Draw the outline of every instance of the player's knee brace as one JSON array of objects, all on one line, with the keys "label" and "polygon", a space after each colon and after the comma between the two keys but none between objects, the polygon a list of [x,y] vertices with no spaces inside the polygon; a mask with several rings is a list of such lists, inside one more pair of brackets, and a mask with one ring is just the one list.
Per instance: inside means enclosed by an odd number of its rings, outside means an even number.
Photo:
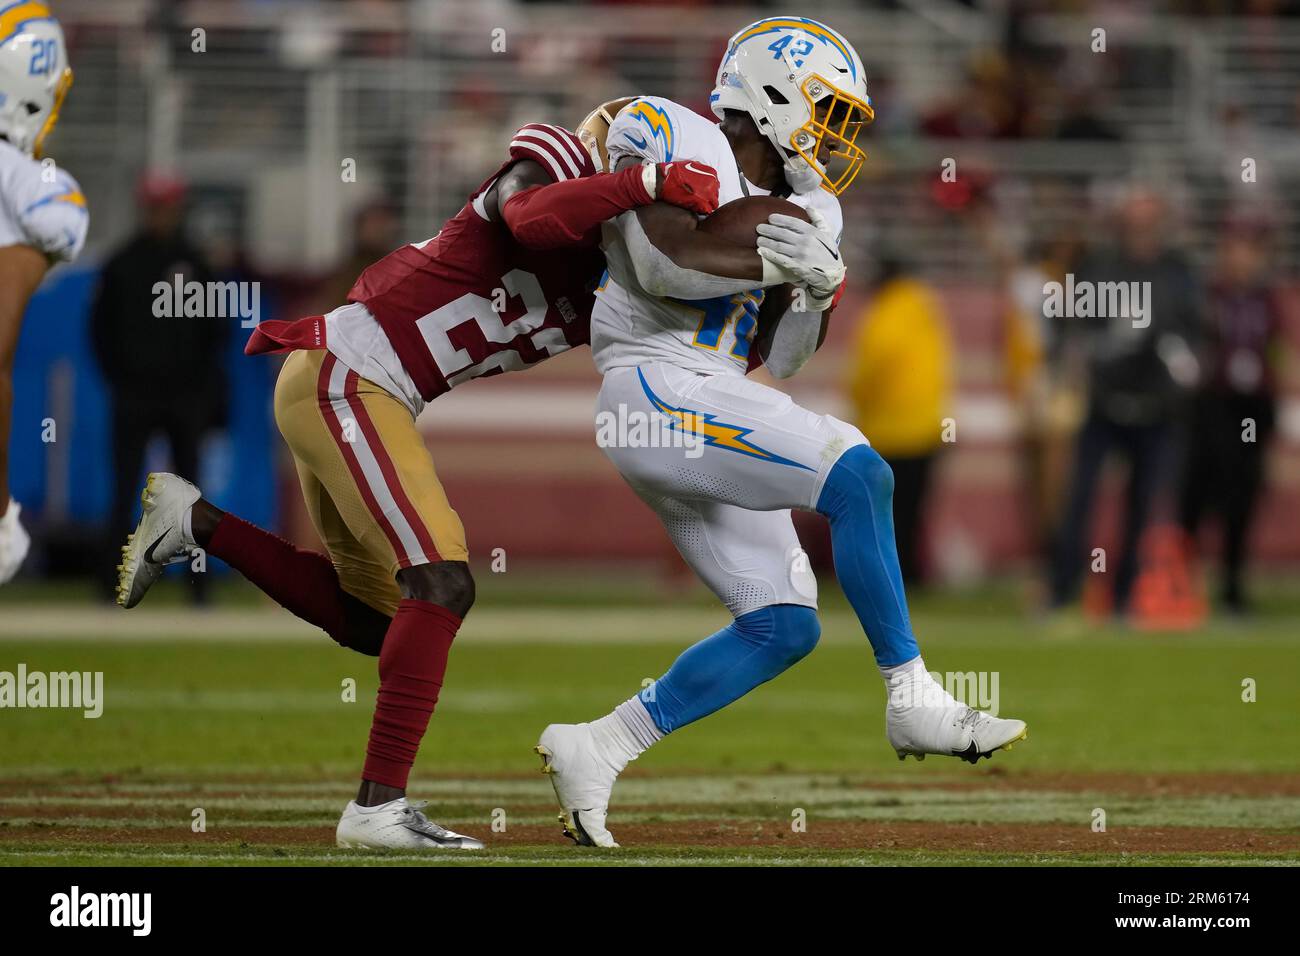
[{"label": "player's knee brace", "polygon": [[828,475],[816,507],[820,513],[830,516],[846,506],[852,507],[854,502],[864,500],[878,504],[891,501],[895,486],[892,468],[869,444],[859,444],[843,453]]},{"label": "player's knee brace", "polygon": [[[815,609],[800,605],[782,604],[772,605],[737,619],[736,624],[747,623],[756,631],[762,630],[764,643],[776,657],[791,664],[806,656],[814,649],[820,638],[820,623]],[[763,620],[752,620],[756,615],[761,615]]]}]

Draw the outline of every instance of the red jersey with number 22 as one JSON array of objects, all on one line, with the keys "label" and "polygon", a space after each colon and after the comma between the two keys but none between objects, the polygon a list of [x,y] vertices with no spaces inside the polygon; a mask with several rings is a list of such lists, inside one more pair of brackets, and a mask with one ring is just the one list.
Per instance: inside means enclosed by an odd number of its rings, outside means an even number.
[{"label": "red jersey with number 22", "polygon": [[594,288],[606,264],[594,230],[589,246],[552,250],[529,250],[516,241],[504,223],[487,220],[481,197],[510,166],[522,159],[535,160],[556,181],[595,174],[591,159],[575,135],[560,127],[533,123],[517,130],[510,144],[510,158],[430,240],[400,248],[367,268],[350,291],[348,301],[364,304],[380,326],[425,402],[465,381],[527,367],[576,346],[588,344]]}]

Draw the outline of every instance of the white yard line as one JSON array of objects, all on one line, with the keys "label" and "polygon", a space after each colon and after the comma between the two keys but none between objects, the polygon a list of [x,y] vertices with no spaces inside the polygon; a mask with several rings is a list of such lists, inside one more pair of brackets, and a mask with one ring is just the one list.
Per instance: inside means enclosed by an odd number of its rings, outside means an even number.
[{"label": "white yard line", "polygon": [[[19,605],[6,605],[0,615],[0,642],[24,640],[93,642],[208,641],[289,641],[320,642],[329,640],[322,632],[279,608],[190,610],[185,608],[123,611],[111,608]],[[693,608],[646,608],[475,608],[461,632],[460,641],[614,644],[625,642],[664,642],[684,645],[709,634],[728,623],[723,609]]]}]

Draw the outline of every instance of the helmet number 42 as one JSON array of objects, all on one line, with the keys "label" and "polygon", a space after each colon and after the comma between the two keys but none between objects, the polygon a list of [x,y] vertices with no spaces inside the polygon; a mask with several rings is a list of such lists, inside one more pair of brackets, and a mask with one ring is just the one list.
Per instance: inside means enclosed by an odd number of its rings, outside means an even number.
[{"label": "helmet number 42", "polygon": [[799,68],[803,66],[803,58],[813,51],[813,42],[806,38],[796,40],[793,35],[786,35],[781,37],[767,47],[774,53],[774,59],[779,59],[793,41],[790,51],[795,66]]}]

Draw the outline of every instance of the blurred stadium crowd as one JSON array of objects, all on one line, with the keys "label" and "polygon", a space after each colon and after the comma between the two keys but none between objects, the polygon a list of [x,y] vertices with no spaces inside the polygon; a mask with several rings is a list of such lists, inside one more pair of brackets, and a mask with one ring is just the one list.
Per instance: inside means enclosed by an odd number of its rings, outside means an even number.
[{"label": "blurred stadium crowd", "polygon": [[[1284,2],[937,2],[821,3],[808,11],[852,38],[867,65],[878,118],[867,137],[868,166],[844,199],[850,288],[824,353],[790,388],[855,419],[895,468],[900,549],[912,581],[961,582],[1032,562],[1043,569],[1043,603],[1060,607],[1076,598],[1096,546],[1111,552],[1107,577],[1090,576],[1089,604],[1178,618],[1204,613],[1188,577],[1189,542],[1217,512],[1224,607],[1246,610],[1245,561],[1300,564],[1300,378],[1287,360],[1300,333],[1295,267],[1300,241],[1300,4]],[[246,330],[163,328],[109,280],[123,270],[166,273],[180,260],[209,275],[263,283],[262,318],[311,314],[337,306],[360,269],[399,243],[428,238],[499,161],[512,130],[528,121],[575,125],[598,101],[642,91],[668,96],[705,113],[720,50],[734,28],[789,4],[561,4],[435,0],[197,0],[58,2],[77,79],[50,152],[82,182],[92,213],[85,275],[58,275],[35,306],[20,367],[19,411],[65,402],[82,436],[70,451],[16,442],[14,488],[43,534],[29,574],[104,570],[65,547],[88,525],[120,532],[143,464],[169,460],[151,435],[169,433],[175,456],[201,473],[215,497],[254,520],[294,529],[301,519],[279,511],[278,439],[268,421],[270,369],[238,355]],[[426,414],[435,460],[479,553],[499,545],[541,560],[665,560],[661,531],[591,445],[589,411],[595,379],[585,352],[441,398]],[[1151,281],[1151,326],[1044,317],[1044,284],[1071,275],[1096,281]],[[148,327],[176,380],[145,371],[151,356],[124,345]],[[1130,465],[1127,479],[1102,465],[1116,457]],[[815,554],[819,527],[803,529]]]}]

